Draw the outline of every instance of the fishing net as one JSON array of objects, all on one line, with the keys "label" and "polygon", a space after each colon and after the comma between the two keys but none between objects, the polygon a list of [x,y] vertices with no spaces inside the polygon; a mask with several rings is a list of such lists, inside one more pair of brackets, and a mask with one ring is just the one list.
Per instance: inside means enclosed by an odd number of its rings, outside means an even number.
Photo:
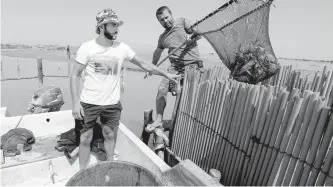
[{"label": "fishing net", "polygon": [[237,81],[255,84],[271,77],[279,71],[280,65],[278,64],[270,42],[268,31],[269,13],[272,0],[231,0],[201,20],[195,23],[192,27],[198,27],[202,36],[207,39],[223,62],[231,72],[232,77]]}]

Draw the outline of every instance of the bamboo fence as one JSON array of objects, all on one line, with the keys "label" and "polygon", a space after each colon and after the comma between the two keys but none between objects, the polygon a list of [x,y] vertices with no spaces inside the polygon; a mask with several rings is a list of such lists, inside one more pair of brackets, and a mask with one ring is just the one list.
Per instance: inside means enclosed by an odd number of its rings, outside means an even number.
[{"label": "bamboo fence", "polygon": [[291,66],[284,66],[276,76],[257,85],[252,85],[238,82],[230,79],[224,68],[218,67],[209,69],[202,73],[194,69],[186,69],[183,88],[179,105],[172,140],[171,150],[182,159],[190,159],[200,167],[207,172],[212,168],[219,170],[222,174],[221,183],[227,185],[332,185],[333,180],[333,149],[332,145],[333,125],[333,117],[331,117],[331,109],[332,71],[327,71],[325,66],[323,73],[317,72],[312,80],[298,71],[292,70]]}]

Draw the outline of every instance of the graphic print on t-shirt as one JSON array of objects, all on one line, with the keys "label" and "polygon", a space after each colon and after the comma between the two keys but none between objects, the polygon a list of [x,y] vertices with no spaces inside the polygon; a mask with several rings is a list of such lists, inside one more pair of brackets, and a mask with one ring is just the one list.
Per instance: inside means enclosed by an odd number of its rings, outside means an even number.
[{"label": "graphic print on t-shirt", "polygon": [[91,57],[89,61],[89,64],[91,64],[95,70],[96,72],[96,67],[97,67],[104,63],[107,64],[108,67],[112,69],[109,69],[109,74],[115,76],[117,76],[118,72],[118,66],[119,58],[117,56],[113,56],[106,54],[108,53],[103,53],[101,54],[96,54]]}]

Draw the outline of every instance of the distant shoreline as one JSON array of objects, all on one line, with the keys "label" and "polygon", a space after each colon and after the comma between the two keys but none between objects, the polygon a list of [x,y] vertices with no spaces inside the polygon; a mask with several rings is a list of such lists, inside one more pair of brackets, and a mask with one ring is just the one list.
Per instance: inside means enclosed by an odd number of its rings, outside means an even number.
[{"label": "distant shoreline", "polygon": [[308,59],[304,59],[290,58],[282,57],[278,57],[278,59],[289,60],[305,61],[307,61],[320,62],[333,63],[333,60],[329,61],[330,60],[318,60]]},{"label": "distant shoreline", "polygon": [[[66,47],[57,45],[34,45],[16,44],[1,44],[1,52],[3,52],[15,50],[25,50],[34,49],[47,51],[64,52],[66,49]],[[277,57],[278,59],[289,60],[305,61],[322,62],[329,63],[333,63],[333,60],[323,60],[305,59],[294,58],[282,57]],[[72,51],[75,51],[76,51],[78,47],[76,46],[71,46]],[[73,53],[75,56],[75,52]],[[215,51],[214,54],[215,56]],[[4,56],[6,56],[5,54]]]}]

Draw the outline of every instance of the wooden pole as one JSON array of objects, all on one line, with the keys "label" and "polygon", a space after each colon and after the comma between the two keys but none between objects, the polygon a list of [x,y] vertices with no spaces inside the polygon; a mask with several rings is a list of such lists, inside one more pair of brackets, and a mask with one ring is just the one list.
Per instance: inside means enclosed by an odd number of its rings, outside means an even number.
[{"label": "wooden pole", "polygon": [[[316,181],[309,181],[310,169],[311,171],[312,166],[308,164],[313,164],[313,163],[315,159],[320,142],[321,138],[320,137],[322,136],[324,128],[325,127],[330,108],[326,107],[321,111],[321,112],[319,120],[315,130],[311,144],[309,154],[306,159],[306,163],[304,167],[304,171],[302,172],[302,176],[300,181],[300,185],[314,186],[315,182]],[[321,171],[328,172],[328,168],[323,167]],[[329,153],[328,156],[333,156],[333,152],[331,155]],[[333,150],[333,149],[331,146],[332,150]]]},{"label": "wooden pole", "polygon": [[144,113],[144,123],[142,132],[141,136],[141,140],[147,145],[148,145],[150,137],[150,133],[149,133],[144,129],[146,128],[148,124],[152,123],[153,121],[152,114],[153,116],[153,111],[152,109],[150,110],[145,110]]},{"label": "wooden pole", "polygon": [[16,63],[17,69],[16,67],[17,71],[18,79],[20,79],[20,71],[19,60],[18,57]]},{"label": "wooden pole", "polygon": [[4,79],[3,70],[3,61],[1,59],[1,79]]},{"label": "wooden pole", "polygon": [[[220,126],[218,130],[219,133],[221,138],[222,138],[222,142],[218,149],[221,154],[218,157],[217,165],[221,172],[223,168],[224,170],[222,163],[223,165],[223,161],[226,154],[225,148],[227,147],[225,139],[226,135],[225,132],[226,132],[229,125],[229,123],[227,123],[227,119],[231,111],[230,108],[232,103],[230,101],[233,96],[233,94],[232,89],[233,91],[235,87],[234,87],[228,83],[231,83],[228,81],[224,82],[227,84],[226,87],[226,95],[224,107],[223,109],[224,113],[220,113],[222,117],[218,123],[220,124]],[[231,86],[231,90],[230,88]],[[228,107],[228,111],[227,109]]]},{"label": "wooden pole", "polygon": [[332,178],[333,174],[333,163],[329,171],[328,176],[326,179],[325,184],[325,186],[333,186],[333,176]]},{"label": "wooden pole", "polygon": [[187,88],[189,84],[189,80],[188,80],[190,72],[186,69],[184,77],[184,81],[183,85],[182,92],[183,95],[179,105],[179,109],[178,114],[179,112],[179,117],[177,117],[176,122],[174,125],[172,138],[171,142],[172,141],[171,147],[174,152],[179,155],[180,154],[179,149],[179,147],[182,145],[178,145],[181,143],[179,143],[182,138],[180,137],[182,136],[181,132],[180,132],[184,125],[183,122],[183,118],[187,116],[184,116],[184,106],[187,100]]},{"label": "wooden pole", "polygon": [[[317,101],[319,97],[319,92],[315,92],[312,96],[311,94],[310,100],[305,113],[303,124],[299,133],[299,135],[298,137],[292,153],[292,157],[290,161],[289,166],[284,179],[282,185],[289,185],[289,184],[291,181],[293,174],[295,170],[295,167],[297,163],[297,159],[295,158],[298,158],[301,150],[302,143],[304,142],[304,138],[306,134],[310,121],[312,115],[311,115],[313,111]],[[277,183],[276,185],[280,185],[282,184]],[[281,176],[281,182],[283,178]]]},{"label": "wooden pole", "polygon": [[251,157],[253,155],[251,155],[254,144],[254,141],[252,141],[254,136],[254,132],[258,125],[260,116],[262,115],[263,99],[262,99],[266,91],[266,90],[265,86],[260,86],[259,89],[259,94],[256,100],[255,105],[256,109],[251,122],[251,126],[247,134],[246,140],[247,138],[248,142],[245,147],[246,155],[247,155],[244,161],[244,166],[243,171],[241,175],[241,180],[242,180],[241,184],[243,185],[247,184],[248,174],[251,168],[250,169]]},{"label": "wooden pole", "polygon": [[38,57],[37,60],[37,75],[39,82],[39,86],[40,88],[43,84],[43,76],[44,78],[43,70],[42,57]]},{"label": "wooden pole", "polygon": [[71,75],[71,60],[68,60],[67,67],[67,72],[69,78]]},{"label": "wooden pole", "polygon": [[237,137],[240,132],[239,129],[242,116],[243,116],[244,110],[246,108],[245,104],[247,96],[249,90],[245,88],[245,84],[240,84],[239,93],[239,99],[237,99],[237,101],[235,111],[235,115],[233,115],[233,120],[230,139],[232,145],[235,145],[230,147],[229,155],[228,157],[229,159],[226,166],[226,170],[228,171],[226,177],[226,185],[232,185],[232,180],[231,176],[233,172],[234,168],[233,167],[234,158],[237,151],[236,147],[238,147],[236,143]]},{"label": "wooden pole", "polygon": [[325,81],[327,78],[327,66],[324,66],[324,67],[321,78],[319,85],[319,90],[317,90],[321,93],[322,93],[323,87],[323,85]]},{"label": "wooden pole", "polygon": [[223,108],[221,107],[219,107],[218,104],[221,104],[221,97],[224,91],[224,88],[220,81],[216,80],[215,81],[216,83],[214,97],[215,98],[212,102],[211,109],[210,108],[211,117],[209,121],[210,133],[210,137],[211,137],[209,145],[210,146],[207,152],[208,152],[209,155],[206,158],[204,164],[207,170],[211,168],[212,167],[216,167],[211,165],[213,159],[215,159],[214,157],[216,152],[218,136],[216,133],[218,126],[217,121],[220,116],[217,116],[217,115],[219,108]]},{"label": "wooden pole", "polygon": [[180,102],[179,107],[178,116],[175,123],[172,131],[171,148],[175,153],[175,154],[179,154],[178,150],[180,137],[179,138],[180,129],[183,124],[182,125],[182,120],[184,116],[183,112],[184,104],[184,103],[187,99],[187,93],[188,77],[189,77],[187,69],[186,70],[184,76],[184,81],[182,91],[182,99]]},{"label": "wooden pole", "polygon": [[[191,117],[189,118],[187,118],[187,120],[189,119],[192,121],[189,123],[192,127],[193,125],[192,129],[193,135],[192,133],[191,141],[196,142],[196,143],[192,143],[194,144],[190,146],[191,151],[188,152],[189,158],[191,158],[194,162],[194,154],[198,148],[196,144],[200,140],[198,140],[199,137],[197,136],[201,134],[200,130],[201,126],[201,125],[196,119],[198,119],[199,112],[201,103],[203,98],[204,90],[203,88],[204,84],[200,82],[201,77],[198,76],[198,73],[196,76],[194,75],[195,80],[193,80],[195,84],[197,84],[194,88],[195,91],[192,91],[194,95],[193,94],[192,99],[194,102],[195,103],[191,104],[190,109]],[[189,96],[191,93],[191,91],[189,91],[188,94]]]},{"label": "wooden pole", "polygon": [[[198,106],[196,107],[198,100],[199,95],[198,97],[199,92],[204,93],[203,84],[196,85],[199,80],[198,72],[194,72],[192,69],[188,82],[189,84],[187,88],[188,89],[187,96],[187,101],[184,109],[185,115],[183,119],[184,121],[181,123],[186,123],[191,124],[190,126],[186,125],[183,125],[183,129],[181,135],[181,136],[195,136],[192,132],[196,131],[198,126],[202,126],[195,119],[195,113]],[[191,142],[188,142],[193,138],[192,137],[184,139],[181,139],[180,147],[182,151],[181,151],[184,158],[192,154],[190,148]]]},{"label": "wooden pole", "polygon": [[[202,123],[201,126],[203,126],[203,132],[201,135],[199,143],[200,147],[201,148],[197,150],[201,150],[195,155],[197,155],[196,159],[199,164],[200,159],[201,160],[204,153],[204,151],[202,151],[206,148],[205,144],[207,139],[207,132],[208,130],[206,126],[204,126],[208,124],[205,122],[205,118],[207,115],[206,111],[208,111],[209,104],[209,100],[211,97],[211,91],[213,87],[212,83],[207,81],[206,84],[207,85],[205,93],[206,93],[205,100],[203,104],[201,115],[198,119],[200,123],[201,122]],[[201,163],[201,161],[199,165],[200,167]]]},{"label": "wooden pole", "polygon": [[218,134],[219,132],[221,142],[217,152],[220,153],[217,158],[216,165],[219,170],[222,171],[222,162],[225,155],[225,151],[226,144],[225,133],[228,126],[228,125],[226,122],[230,111],[229,109],[231,105],[230,98],[231,100],[231,95],[232,91],[229,86],[230,86],[230,82],[228,81],[226,81],[226,94],[224,103],[224,107],[220,114],[221,117],[222,115],[222,118],[220,118],[218,124],[220,124],[218,131]]},{"label": "wooden pole", "polygon": [[[287,167],[284,165],[288,165],[289,163],[289,158],[288,160],[286,159],[291,157],[290,156],[294,147],[298,133],[302,123],[309,100],[310,91],[305,91],[303,100],[301,108],[297,118],[296,123],[294,126],[293,133],[288,145],[286,152],[289,154],[285,155],[288,157],[286,158],[285,156],[283,159],[283,163],[282,161],[281,168]],[[285,170],[280,170],[278,176],[276,174],[278,173],[273,173],[270,177],[268,182],[268,176],[266,173],[265,176],[264,184],[268,185],[272,185],[274,179],[275,177],[277,181],[279,179],[278,177],[284,175]],[[275,169],[277,169],[277,164],[281,164],[278,162],[276,162],[275,165]],[[278,154],[274,152],[276,150],[273,150],[273,151],[275,155]],[[280,183],[281,183],[281,181],[277,182]],[[273,170],[274,172],[277,170]]]},{"label": "wooden pole", "polygon": [[219,103],[217,103],[219,107],[218,107],[215,115],[217,116],[217,121],[215,122],[217,126],[215,130],[217,138],[218,138],[218,146],[217,146],[213,157],[210,162],[209,166],[212,167],[218,167],[218,164],[217,164],[219,160],[218,160],[220,155],[221,155],[220,149],[222,144],[223,139],[221,136],[221,131],[223,124],[221,124],[221,120],[222,121],[224,117],[223,112],[225,112],[227,104],[226,99],[228,90],[229,90],[228,86],[228,82],[224,81],[225,82],[220,81],[222,82],[219,82],[222,90],[220,93]]},{"label": "wooden pole", "polygon": [[[200,108],[200,104],[202,100],[202,94],[204,94],[203,83],[200,83],[200,76],[198,73],[194,74],[191,80],[194,85],[192,85],[191,90],[189,90],[188,94],[192,103],[191,104],[188,108],[190,116],[186,116],[186,120],[190,122],[188,123],[191,127],[192,132],[191,133],[191,137],[189,141],[196,142],[198,142],[198,136],[201,132],[198,130],[201,128],[201,124],[196,120],[198,116]],[[197,148],[196,144],[192,143],[190,143],[186,155],[194,161],[194,153],[197,149]]]},{"label": "wooden pole", "polygon": [[329,102],[329,97],[332,90],[333,84],[333,73],[331,70],[330,73],[331,71],[330,75],[331,75],[330,79],[327,79],[328,87],[325,94],[326,104],[326,106]]},{"label": "wooden pole", "polygon": [[[214,82],[210,80],[207,81],[208,85],[208,89],[206,91],[207,96],[205,97],[206,99],[205,104],[205,108],[201,114],[203,114],[202,115],[199,121],[203,123],[198,125],[205,125],[204,130],[204,131],[206,135],[201,138],[203,138],[202,143],[201,152],[198,156],[198,157],[201,161],[200,163],[205,171],[206,171],[210,168],[206,168],[205,163],[203,160],[206,156],[209,149],[211,145],[210,144],[211,139],[210,132],[210,122],[213,113],[211,111],[213,106],[212,103],[215,103],[216,97],[217,95],[215,90],[218,83],[217,81]],[[210,78],[212,78],[214,71],[208,71],[212,74],[210,74]],[[193,104],[191,107],[191,113],[192,113],[194,106],[193,108]],[[188,141],[189,145],[192,143]]]},{"label": "wooden pole", "polygon": [[265,120],[267,116],[268,115],[265,115],[269,108],[270,103],[272,98],[272,91],[269,86],[263,98],[263,105],[261,113],[262,114],[259,118],[258,120],[258,124],[253,128],[253,137],[255,141],[254,140],[254,145],[251,152],[251,165],[249,169],[250,169],[247,175],[247,185],[250,185],[254,176],[255,168],[257,162],[258,157],[256,156],[255,156],[257,152],[259,144],[258,145],[261,136],[262,130],[259,130],[264,128]]},{"label": "wooden pole", "polygon": [[228,172],[231,174],[230,179],[230,184],[234,185],[238,182],[234,180],[237,178],[240,168],[239,169],[239,164],[241,157],[245,157],[244,156],[241,151],[243,146],[243,142],[245,139],[246,133],[247,133],[246,129],[248,129],[250,125],[250,123],[248,123],[249,119],[249,114],[253,112],[254,108],[253,106],[255,98],[255,89],[253,85],[247,85],[245,92],[246,92],[245,95],[244,100],[245,98],[244,108],[242,112],[241,116],[239,119],[239,127],[237,127],[236,131],[240,131],[239,132],[234,139],[236,148],[234,150],[234,156],[232,156],[232,162],[230,167],[234,169],[233,170]]},{"label": "wooden pole", "polygon": [[316,158],[314,162],[314,166],[312,169],[311,174],[308,180],[309,181],[308,184],[314,183],[316,180],[320,170],[316,168],[321,168],[321,166],[325,158],[327,151],[328,148],[330,144],[331,138],[332,140],[333,130],[333,117],[331,117],[324,133],[324,135],[321,140],[322,142],[320,145]]},{"label": "wooden pole", "polygon": [[202,83],[200,83],[197,88],[196,95],[194,96],[197,101],[196,102],[196,106],[194,111],[193,112],[194,119],[193,118],[192,124],[194,128],[194,130],[193,132],[197,133],[196,136],[197,137],[193,137],[195,144],[191,147],[192,151],[190,155],[190,159],[191,157],[195,163],[196,162],[195,159],[196,154],[195,154],[199,148],[197,145],[199,143],[199,139],[201,135],[202,131],[202,125],[198,120],[194,120],[195,119],[199,119],[199,117],[201,110],[200,111],[203,100],[204,90],[205,90],[204,87],[206,84]]},{"label": "wooden pole", "polygon": [[[224,136],[225,138],[226,136],[229,141],[231,139],[231,135],[233,127],[232,124],[234,124],[232,120],[233,118],[233,116],[236,112],[237,108],[237,96],[239,92],[239,88],[240,84],[237,82],[235,86],[233,88],[232,104],[231,107],[228,117],[227,126],[228,124],[227,132]],[[222,169],[223,167],[222,173],[227,173],[227,165],[230,158],[230,150],[232,147],[232,146],[228,141],[226,144],[225,150],[226,148],[224,160],[223,158],[222,163]]]},{"label": "wooden pole", "polygon": [[256,164],[255,174],[252,183],[256,185],[258,185],[259,176],[260,172],[264,166],[263,165],[264,160],[266,152],[267,152],[267,145],[268,144],[264,143],[269,141],[265,139],[268,137],[271,138],[271,136],[268,136],[269,132],[268,133],[268,129],[273,129],[269,127],[272,127],[277,117],[277,113],[279,108],[279,103],[277,103],[281,97],[279,98],[274,97],[271,107],[269,111],[268,117],[263,130],[260,138],[260,142],[257,153],[258,157],[259,160],[257,166]]},{"label": "wooden pole", "polygon": [[242,169],[244,165],[244,162],[247,156],[245,152],[244,152],[249,141],[251,129],[253,123],[250,122],[252,118],[253,114],[255,110],[255,106],[258,99],[259,91],[259,87],[257,86],[253,86],[248,103],[248,108],[247,112],[246,117],[243,121],[244,125],[244,128],[241,136],[241,140],[239,148],[240,148],[238,155],[236,159],[236,164],[237,172],[234,177],[233,182],[236,185],[242,185],[242,180],[240,179],[242,175]]},{"label": "wooden pole", "polygon": [[258,185],[267,185],[267,179],[266,179],[271,171],[273,161],[270,162],[273,150],[272,148],[277,138],[280,125],[283,119],[283,118],[285,111],[286,106],[289,93],[285,91],[281,91],[280,96],[278,103],[279,107],[277,116],[273,126],[270,126],[265,143],[265,144],[269,146],[269,148],[267,151],[265,158],[263,162],[263,167],[260,173],[259,181]]},{"label": "wooden pole", "polygon": [[[299,160],[306,160],[309,150],[315,129],[318,123],[317,123],[319,119],[321,111],[324,106],[324,102],[320,100],[317,100],[316,104],[311,116],[312,116],[310,121],[309,126],[304,137],[304,141],[303,141],[301,150],[300,151]],[[293,178],[291,184],[293,186],[299,185],[299,181],[303,172],[304,164],[305,163],[299,162],[298,162],[295,169]],[[303,182],[306,183],[306,182],[307,181]]]},{"label": "wooden pole", "polygon": [[313,78],[313,80],[311,84],[311,91],[314,91],[316,84],[315,85],[317,78],[319,72],[317,70]]},{"label": "wooden pole", "polygon": [[[278,152],[277,150],[280,150],[281,147],[285,148],[284,147],[287,140],[288,139],[283,139],[285,132],[285,131],[287,128],[287,124],[289,119],[292,112],[293,104],[293,102],[288,102],[286,109],[286,118],[285,116],[280,127],[280,131],[278,136],[275,142],[274,147],[275,148],[273,151],[273,159],[270,161],[274,163],[274,165],[271,171],[271,177],[275,178],[276,175],[278,175],[278,168],[280,168],[280,166],[283,155],[280,151]],[[268,185],[272,185],[270,182]],[[273,185],[275,185],[273,182],[272,180]]]},{"label": "wooden pole", "polygon": [[320,89],[319,84],[320,86],[321,76],[319,75],[316,77],[314,89],[313,91],[316,92],[321,92],[319,91]]}]

